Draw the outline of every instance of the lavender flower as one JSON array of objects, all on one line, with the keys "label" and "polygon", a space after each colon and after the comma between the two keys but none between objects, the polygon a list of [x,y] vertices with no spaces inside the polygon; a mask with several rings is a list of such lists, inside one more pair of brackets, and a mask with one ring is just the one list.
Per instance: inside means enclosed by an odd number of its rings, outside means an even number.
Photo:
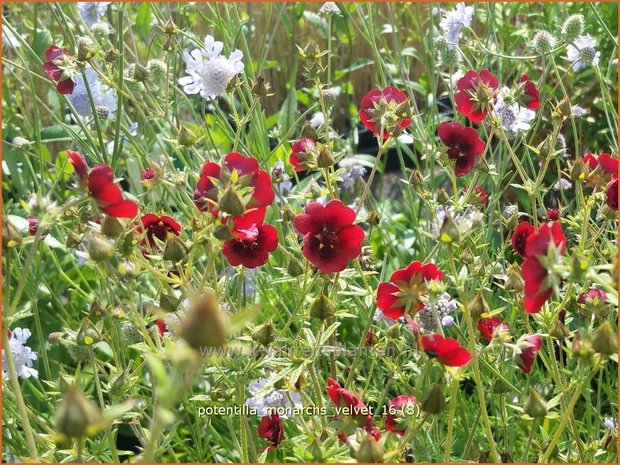
[{"label": "lavender flower", "polygon": [[462,29],[469,26],[471,24],[473,16],[474,8],[470,6],[466,6],[465,3],[459,3],[453,11],[443,12],[443,17],[438,25],[446,35],[448,49],[454,48],[459,43],[459,39]]},{"label": "lavender flower", "polygon": [[78,2],[77,7],[84,22],[90,28],[102,18],[106,11],[108,6],[112,2]]},{"label": "lavender flower", "polygon": [[344,172],[341,173],[340,177],[342,181],[342,187],[345,189],[351,189],[354,185],[356,180],[364,176],[366,172],[366,169],[359,161],[355,156],[349,156],[342,159],[338,162],[339,167],[344,169]]},{"label": "lavender flower", "polygon": [[[38,371],[32,367],[33,361],[37,359],[37,354],[31,350],[31,348],[25,345],[31,334],[30,330],[26,328],[16,328],[10,333],[9,344],[9,348],[14,365],[18,376],[22,378],[38,377]],[[2,355],[2,363],[3,371],[6,375],[8,371],[8,362],[6,358],[5,350],[3,348]]]},{"label": "lavender flower", "polygon": [[447,293],[443,293],[439,298],[434,301],[429,301],[427,305],[418,312],[415,317],[420,326],[427,331],[434,331],[438,329],[438,319],[443,326],[450,326],[454,323],[454,319],[450,315],[457,307],[457,302]]},{"label": "lavender flower", "polygon": [[258,417],[263,417],[270,414],[269,409],[283,409],[279,416],[284,419],[294,416],[294,409],[301,409],[302,404],[300,395],[296,392],[288,390],[274,390],[264,394],[260,394],[268,383],[268,379],[262,379],[257,381],[250,383],[248,389],[252,397],[246,400],[245,404],[249,407],[256,409]]},{"label": "lavender flower", "polygon": [[595,49],[597,44],[595,39],[588,35],[587,35],[576,38],[574,42],[567,47],[567,55],[566,59],[571,62],[571,66],[574,71],[586,68],[591,65],[598,65],[600,58],[600,52]]},{"label": "lavender flower", "polygon": [[[114,116],[117,106],[117,95],[115,91],[101,83],[96,72],[91,69],[86,69],[86,77],[97,113],[101,112],[107,114],[107,119]],[[68,97],[78,114],[83,117],[88,117],[92,116],[92,109],[87,89],[82,75],[78,74],[75,79],[76,83],[74,91]]]}]

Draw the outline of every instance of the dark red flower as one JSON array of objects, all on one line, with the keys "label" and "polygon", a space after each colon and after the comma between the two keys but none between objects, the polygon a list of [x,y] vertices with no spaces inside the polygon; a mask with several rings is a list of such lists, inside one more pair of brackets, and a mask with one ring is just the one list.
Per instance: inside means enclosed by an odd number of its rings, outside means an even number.
[{"label": "dark red flower", "polygon": [[339,200],[332,200],[325,206],[318,202],[311,202],[305,208],[304,213],[296,216],[295,225],[298,231],[304,235],[303,254],[309,261],[323,273],[330,273],[339,272],[345,269],[350,261],[358,257],[361,252],[361,244],[364,239],[364,232],[361,227],[353,224],[356,217],[355,211],[345,205]]},{"label": "dark red flower", "polygon": [[421,338],[421,342],[423,349],[429,357],[438,359],[443,365],[451,367],[458,367],[463,366],[469,363],[472,357],[468,350],[461,346],[455,339],[449,338],[445,338],[438,334],[424,334]]},{"label": "dark red flower", "polygon": [[556,209],[547,209],[547,217],[548,221],[559,221],[560,217],[559,211]]},{"label": "dark red flower", "polygon": [[517,343],[517,345],[520,349],[521,353],[517,355],[516,360],[518,366],[519,366],[523,373],[527,374],[530,372],[536,355],[542,347],[542,340],[541,336],[535,334],[526,337]]},{"label": "dark red flower", "polygon": [[232,188],[244,202],[246,209],[257,208],[264,208],[271,204],[275,197],[271,181],[271,177],[267,171],[259,169],[258,161],[252,157],[246,157],[236,152],[232,152],[225,156],[223,166],[213,162],[206,162],[203,167],[194,194],[194,199],[198,208],[202,211],[209,211],[215,216],[219,215],[218,201],[226,188]]},{"label": "dark red flower", "polygon": [[168,233],[178,235],[182,229],[181,225],[172,218],[168,216],[160,216],[150,213],[142,216],[141,221],[143,227],[146,232],[146,237],[150,246],[155,248],[157,244],[155,238],[161,241],[165,241]]},{"label": "dark red flower", "polygon": [[101,210],[108,215],[119,218],[132,218],[136,216],[138,212],[138,205],[132,201],[124,199],[122,192],[114,181],[114,174],[112,168],[106,165],[101,164],[94,167],[88,175],[87,184],[90,195],[94,198]]},{"label": "dark red flower", "polygon": [[527,240],[530,235],[535,232],[535,228],[527,221],[521,221],[517,226],[514,231],[511,239],[513,250],[517,253],[523,257],[525,257],[525,252]]},{"label": "dark red flower", "polygon": [[618,159],[613,157],[607,153],[601,153],[598,157],[597,161],[598,165],[605,174],[610,175],[614,175],[618,174]]},{"label": "dark red flower", "polygon": [[27,218],[28,222],[28,228],[29,234],[34,237],[37,233],[39,225],[39,221],[40,220],[35,217],[31,216]]},{"label": "dark red flower", "polygon": [[397,135],[402,129],[406,129],[411,124],[411,118],[407,95],[393,86],[388,86],[381,90],[377,88],[371,90],[362,98],[359,113],[362,124],[372,131],[374,135],[387,139],[392,135]]},{"label": "dark red flower", "polygon": [[414,313],[424,307],[424,298],[426,295],[427,287],[430,281],[443,279],[443,272],[439,270],[435,264],[423,264],[418,261],[413,261],[405,268],[394,271],[390,278],[390,282],[384,282],[380,283],[377,291],[377,305],[388,318],[397,319],[407,314]]},{"label": "dark red flower", "polygon": [[614,210],[618,210],[618,175],[615,175],[610,182],[606,185],[606,191],[607,205]]},{"label": "dark red flower", "polygon": [[416,404],[416,400],[415,396],[400,395],[393,399],[388,403],[387,412],[384,422],[385,428],[389,431],[394,432],[401,436],[403,436],[406,429],[406,425],[398,422],[397,418],[408,416],[409,412],[406,411],[405,408]]},{"label": "dark red flower", "polygon": [[270,416],[265,416],[261,419],[261,423],[258,427],[258,436],[272,443],[266,449],[270,451],[278,447],[282,441],[284,432],[281,420],[278,414],[275,413]]},{"label": "dark red flower", "polygon": [[540,95],[533,81],[530,80],[527,74],[523,74],[519,80],[519,84],[523,86],[524,95],[521,98],[522,103],[528,108],[532,110],[536,110],[540,108]]},{"label": "dark red flower", "polygon": [[526,313],[538,313],[543,305],[553,293],[553,289],[551,285],[548,281],[549,273],[544,262],[547,255],[549,247],[553,246],[561,256],[564,254],[566,246],[566,239],[563,232],[562,227],[559,222],[552,222],[541,225],[539,229],[530,235],[527,239],[525,250],[525,258],[522,267],[525,295],[524,305]]},{"label": "dark red flower", "polygon": [[162,338],[168,331],[168,327],[164,320],[162,319],[157,319],[155,322],[156,327],[159,333]]},{"label": "dark red flower", "polygon": [[86,184],[87,180],[88,172],[89,167],[83,155],[77,151],[67,150],[69,160],[73,167],[79,179],[81,184]]},{"label": "dark red flower", "polygon": [[292,151],[289,156],[289,160],[295,171],[300,172],[304,171],[310,168],[308,162],[315,161],[316,157],[314,153],[316,150],[316,142],[310,138],[303,138],[292,145]]},{"label": "dark red flower", "polygon": [[235,238],[224,241],[223,248],[223,253],[226,257],[231,265],[236,266],[240,264],[248,268],[255,268],[263,265],[268,261],[269,253],[274,251],[277,247],[278,243],[277,231],[273,226],[263,224],[265,213],[265,209],[255,209],[241,217],[235,217],[233,220],[233,228],[232,233]]},{"label": "dark red flower", "polygon": [[460,123],[456,122],[451,123],[443,122],[438,127],[437,132],[440,139],[448,147],[447,154],[449,159],[455,161],[455,175],[462,176],[470,172],[473,168],[477,158],[484,150],[484,143],[479,137],[476,130],[472,128],[464,128]]},{"label": "dark red flower", "polygon": [[601,289],[595,288],[591,288],[587,291],[583,292],[578,296],[577,303],[581,305],[598,305],[606,303],[607,296],[605,291]]},{"label": "dark red flower", "polygon": [[[479,186],[475,186],[474,190],[475,194],[475,202],[480,205],[487,205],[488,203],[488,195],[486,191],[483,187]],[[468,187],[465,187],[463,192],[466,194],[468,191]]]},{"label": "dark red flower", "polygon": [[76,73],[75,62],[70,52],[55,45],[51,45],[45,52],[45,57],[46,61],[43,65],[43,69],[48,76],[53,80],[56,85],[58,92],[62,94],[71,94],[75,87],[75,82],[73,78]]},{"label": "dark red flower", "polygon": [[365,403],[349,391],[341,386],[336,380],[328,377],[326,390],[334,406],[344,409],[346,414],[354,420],[358,426],[364,428],[374,439],[379,440],[381,435],[379,430],[375,427],[370,410]]},{"label": "dark red flower", "polygon": [[482,336],[489,341],[491,341],[496,333],[509,333],[509,327],[503,323],[500,318],[496,316],[492,316],[492,317],[480,319],[477,325],[477,327]]},{"label": "dark red flower", "polygon": [[151,167],[150,167],[143,170],[142,175],[143,180],[151,180],[155,178],[156,177],[156,173],[154,169]]},{"label": "dark red flower", "polygon": [[498,79],[485,68],[479,73],[472,70],[468,71],[457,83],[458,90],[455,99],[459,113],[465,116],[472,122],[481,122],[489,111],[493,108],[498,87]]},{"label": "dark red flower", "polygon": [[608,184],[618,173],[618,159],[613,157],[607,153],[602,153],[597,156],[591,153],[589,153],[582,157],[580,161],[586,168],[586,174],[587,176],[585,180],[587,184],[595,188],[601,185]]}]

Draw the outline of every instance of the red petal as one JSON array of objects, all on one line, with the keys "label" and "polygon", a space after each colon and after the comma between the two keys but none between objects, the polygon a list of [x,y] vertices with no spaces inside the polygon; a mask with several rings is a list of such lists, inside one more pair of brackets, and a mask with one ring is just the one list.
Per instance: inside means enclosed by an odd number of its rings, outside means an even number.
[{"label": "red petal", "polygon": [[134,218],[138,212],[138,208],[137,204],[132,201],[128,200],[122,200],[121,202],[102,208],[105,213],[111,216],[119,218]]}]

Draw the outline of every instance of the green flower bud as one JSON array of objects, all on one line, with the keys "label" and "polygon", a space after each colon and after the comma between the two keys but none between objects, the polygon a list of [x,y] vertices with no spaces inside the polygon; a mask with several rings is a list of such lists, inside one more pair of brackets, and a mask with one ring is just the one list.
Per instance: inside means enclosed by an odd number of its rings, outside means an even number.
[{"label": "green flower bud", "polygon": [[102,234],[109,238],[114,239],[119,237],[124,232],[125,227],[123,223],[120,219],[105,214],[101,226],[101,230]]},{"label": "green flower bud", "polygon": [[179,336],[187,342],[192,348],[197,349],[204,347],[220,347],[225,344],[229,331],[229,324],[228,319],[214,295],[209,293],[202,296],[195,302],[190,307],[185,317],[179,326],[178,331]]},{"label": "green flower bud", "polygon": [[110,241],[102,236],[95,234],[91,234],[87,240],[86,248],[89,255],[92,260],[96,262],[104,261],[111,257],[114,253],[115,247]]},{"label": "green flower bud", "polygon": [[77,386],[71,386],[64,395],[63,399],[57,409],[54,417],[57,432],[66,438],[81,438],[94,435],[104,427],[104,418],[99,408],[90,400],[86,398]]},{"label": "green flower bud", "polygon": [[17,247],[21,244],[22,240],[21,234],[19,232],[12,223],[7,217],[3,217],[2,222],[2,244],[3,250]]},{"label": "green flower bud", "polygon": [[439,414],[445,409],[446,405],[445,399],[441,388],[439,385],[435,385],[426,395],[421,405],[421,409],[425,412],[431,414]]},{"label": "green flower bud", "polygon": [[320,150],[317,159],[317,163],[318,167],[323,168],[328,168],[334,165],[335,162],[333,154],[330,148],[325,145],[323,145]]},{"label": "green flower bud", "polygon": [[190,147],[194,145],[197,141],[197,137],[194,132],[185,126],[182,126],[178,136],[178,143],[182,146],[186,147]]},{"label": "green flower bud", "polygon": [[299,263],[296,259],[292,258],[289,262],[287,269],[288,274],[294,277],[300,276],[304,273],[304,269]]},{"label": "green flower bud", "polygon": [[219,207],[221,211],[229,214],[233,216],[241,216],[245,211],[245,204],[242,198],[236,191],[229,187],[224,192],[219,202]]},{"label": "green flower bud", "polygon": [[618,353],[617,337],[610,326],[609,322],[605,322],[596,329],[592,335],[592,347],[596,353],[599,353],[605,355],[612,355]]},{"label": "green flower bud", "polygon": [[568,17],[564,23],[562,27],[562,33],[567,43],[568,42],[573,42],[577,38],[583,34],[585,21],[583,15],[579,14],[575,14]]},{"label": "green flower bud", "polygon": [[460,241],[460,232],[456,223],[453,218],[450,214],[446,213],[443,223],[440,229],[438,239],[442,242],[448,244]]},{"label": "green flower bud", "polygon": [[376,440],[372,437],[368,433],[364,434],[355,452],[355,458],[358,463],[383,463],[384,459],[385,450],[382,442]]},{"label": "green flower bud", "polygon": [[526,402],[524,406],[524,410],[530,417],[535,418],[540,418],[544,417],[547,413],[548,409],[546,403],[536,389],[532,389]]},{"label": "green flower bud", "polygon": [[314,301],[310,309],[310,313],[312,317],[322,320],[326,319],[330,317],[335,314],[336,308],[326,295],[325,296],[322,292]]},{"label": "green flower bud", "polygon": [[276,334],[275,330],[271,321],[270,321],[255,327],[251,335],[253,340],[257,342],[266,347],[268,346],[275,340]]},{"label": "green flower bud", "polygon": [[170,260],[176,263],[184,259],[187,255],[187,248],[183,241],[176,235],[168,232],[167,236],[166,243],[163,254],[163,258],[166,260]]},{"label": "green flower bud", "polygon": [[544,30],[539,30],[535,35],[532,41],[532,47],[537,53],[542,54],[546,54],[553,50],[556,45],[556,40],[554,36],[549,32]]}]

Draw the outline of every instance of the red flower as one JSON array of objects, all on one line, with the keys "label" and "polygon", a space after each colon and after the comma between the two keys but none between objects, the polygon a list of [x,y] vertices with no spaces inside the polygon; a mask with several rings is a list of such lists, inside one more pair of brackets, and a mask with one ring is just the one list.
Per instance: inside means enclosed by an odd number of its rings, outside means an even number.
[{"label": "red flower", "polygon": [[526,245],[528,238],[535,230],[533,226],[527,221],[523,221],[518,224],[513,233],[511,241],[514,251],[523,257],[525,257],[525,253]]},{"label": "red flower", "polygon": [[259,169],[258,161],[252,157],[246,157],[236,152],[232,152],[225,156],[223,166],[213,162],[206,162],[202,168],[201,175],[194,192],[194,199],[198,208],[202,211],[210,211],[214,216],[218,216],[218,200],[227,187],[233,187],[245,203],[246,208],[264,208],[271,204],[275,197],[271,182],[271,177],[267,171]]},{"label": "red flower", "polygon": [[388,86],[381,90],[377,88],[371,90],[362,98],[359,113],[362,124],[372,131],[374,135],[387,139],[392,135],[398,134],[402,129],[406,129],[411,124],[411,119],[409,107],[406,103],[408,99],[407,95],[393,86]]},{"label": "red flower", "polygon": [[328,377],[326,390],[334,406],[345,409],[347,414],[355,421],[358,426],[362,427],[376,440],[380,439],[380,432],[375,426],[371,415],[369,409],[366,404],[349,391],[344,388],[334,379]]},{"label": "red flower", "polygon": [[432,358],[438,358],[443,365],[451,367],[458,367],[463,366],[469,363],[472,357],[468,350],[461,346],[455,339],[449,338],[445,338],[438,334],[424,334],[421,338],[422,347],[428,356]]},{"label": "red flower", "polygon": [[597,186],[608,183],[618,174],[618,159],[613,157],[607,153],[602,153],[598,156],[588,153],[580,160],[583,165],[587,167],[588,175],[586,179],[587,184],[596,188]]},{"label": "red flower", "polygon": [[292,145],[292,151],[289,156],[289,160],[296,172],[301,172],[310,168],[308,161],[312,162],[316,155],[312,153],[316,151],[316,142],[310,138],[303,138]]},{"label": "red flower", "polygon": [[28,224],[28,228],[29,234],[34,237],[37,233],[40,221],[35,217],[31,216],[27,218]]},{"label": "red flower", "polygon": [[479,74],[472,70],[468,71],[457,83],[458,92],[455,97],[458,111],[472,122],[481,122],[489,111],[493,108],[498,86],[498,79],[485,68]]},{"label": "red flower", "polygon": [[223,245],[223,253],[231,265],[236,266],[241,264],[247,268],[255,268],[263,265],[268,261],[269,253],[274,251],[277,247],[278,243],[277,230],[272,226],[263,224],[265,213],[265,209],[256,209],[240,217],[233,218],[233,229],[232,233],[236,238],[225,241]]},{"label": "red flower", "polygon": [[475,129],[471,128],[464,128],[460,123],[456,122],[451,123],[443,122],[438,127],[437,132],[440,139],[448,148],[447,153],[449,159],[455,161],[455,175],[462,176],[470,172],[473,168],[477,158],[484,150],[484,143],[479,137]]},{"label": "red flower", "polygon": [[75,82],[72,78],[76,73],[74,60],[70,52],[66,49],[62,49],[55,45],[51,45],[45,52],[45,57],[46,61],[43,65],[44,72],[53,80],[56,85],[58,92],[62,94],[71,94],[75,86]]},{"label": "red flower", "polygon": [[339,272],[345,269],[350,261],[358,257],[361,252],[361,244],[364,239],[364,232],[361,227],[353,224],[356,216],[355,211],[345,205],[339,200],[332,200],[324,206],[318,202],[309,203],[305,208],[304,213],[296,216],[295,225],[298,231],[304,235],[303,254],[309,261],[323,273],[330,273]]},{"label": "red flower", "polygon": [[598,165],[605,174],[610,175],[614,175],[618,174],[618,159],[613,157],[607,153],[601,153],[597,160]]},{"label": "red flower", "polygon": [[431,280],[443,280],[443,272],[439,270],[435,264],[423,264],[418,261],[413,261],[406,268],[396,270],[391,276],[389,282],[381,282],[377,291],[377,305],[388,318],[397,319],[409,313],[415,313],[425,306],[423,300],[426,294],[426,287]]},{"label": "red flower", "polygon": [[536,355],[542,346],[542,338],[538,335],[533,335],[525,337],[516,345],[521,349],[521,353],[517,355],[516,361],[523,373],[527,374],[530,372]]},{"label": "red flower", "polygon": [[525,249],[525,259],[522,266],[522,271],[524,279],[525,300],[524,301],[525,311],[528,313],[538,313],[545,302],[553,293],[553,289],[548,280],[549,272],[540,259],[547,256],[549,247],[553,246],[561,256],[565,253],[566,241],[560,222],[553,222],[544,224],[535,232],[528,237]]},{"label": "red flower", "polygon": [[142,226],[146,232],[146,236],[151,247],[156,247],[155,237],[156,238],[161,241],[165,241],[168,233],[178,235],[182,228],[181,225],[172,218],[168,216],[160,216],[150,213],[141,217]]},{"label": "red flower", "polygon": [[597,288],[591,288],[587,291],[583,292],[578,296],[577,303],[581,305],[585,305],[590,304],[595,306],[606,303],[607,296],[605,291]]},{"label": "red flower", "polygon": [[494,317],[484,318],[480,319],[477,325],[477,327],[482,336],[489,341],[492,340],[496,333],[509,333],[509,327],[503,323],[499,317],[493,316]]},{"label": "red flower", "polygon": [[524,93],[521,100],[526,107],[532,110],[536,110],[540,108],[540,103],[539,98],[540,96],[535,84],[529,78],[527,74],[521,76],[518,82],[523,85],[523,89]]},{"label": "red flower", "polygon": [[272,443],[271,445],[267,447],[267,450],[273,450],[279,446],[283,438],[283,430],[282,423],[278,414],[275,413],[270,416],[266,416],[261,419],[261,423],[258,427],[258,435],[262,438]]},{"label": "red flower", "polygon": [[607,205],[614,210],[618,210],[618,175],[615,175],[609,183],[607,184],[606,189]]},{"label": "red flower", "polygon": [[389,402],[386,416],[384,422],[385,428],[389,431],[394,432],[403,437],[406,427],[406,425],[397,422],[398,417],[406,416],[409,412],[405,410],[405,407],[416,404],[416,400],[415,396],[400,395]]},{"label": "red flower", "polygon": [[79,179],[81,184],[86,184],[88,173],[89,168],[87,163],[83,155],[77,151],[67,150],[68,157],[70,162],[73,166],[76,173]]},{"label": "red flower", "polygon": [[101,210],[108,215],[119,218],[134,218],[138,212],[138,205],[132,201],[124,199],[122,192],[118,186],[114,182],[114,174],[112,168],[106,165],[101,164],[94,167],[88,175],[87,184],[90,195],[94,198]]},{"label": "red flower", "polygon": [[[474,189],[476,199],[478,204],[483,205],[487,205],[488,203],[488,195],[486,191],[483,187],[477,185]],[[467,194],[468,188],[469,187],[465,187],[463,192]]]},{"label": "red flower", "polygon": [[547,209],[547,217],[548,221],[559,221],[560,217],[559,211],[556,209]]}]

